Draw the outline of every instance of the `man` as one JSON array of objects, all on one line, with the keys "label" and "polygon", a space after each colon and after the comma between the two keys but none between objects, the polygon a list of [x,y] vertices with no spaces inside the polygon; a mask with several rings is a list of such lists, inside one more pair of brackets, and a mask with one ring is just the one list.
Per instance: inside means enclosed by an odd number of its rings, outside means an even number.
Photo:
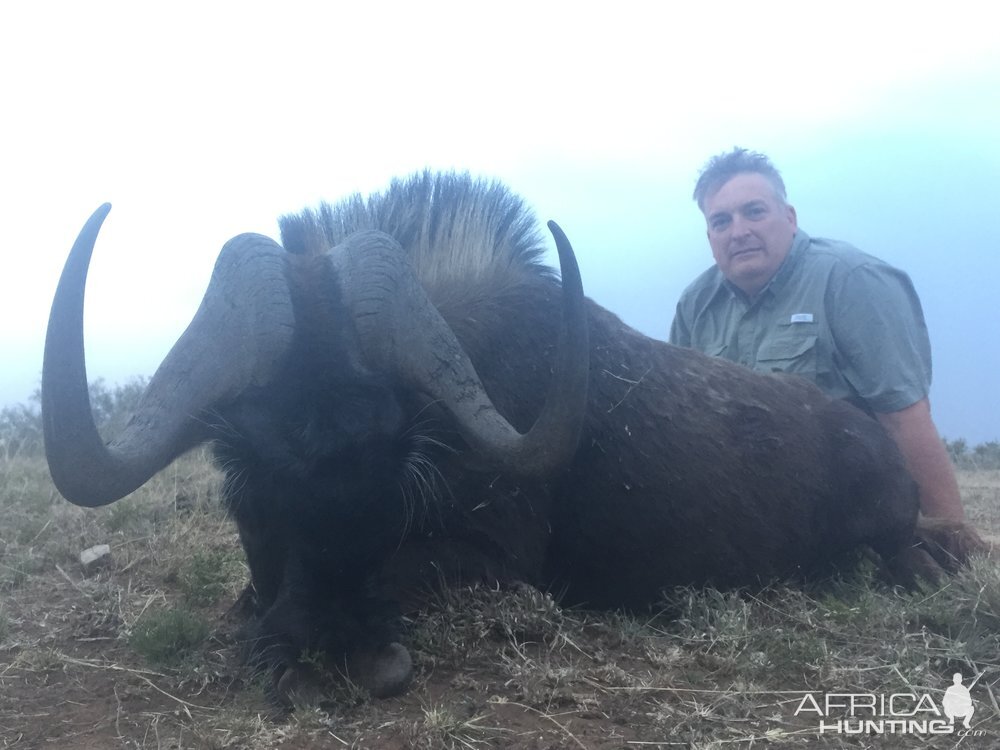
[{"label": "man", "polygon": [[907,274],[842,242],[812,238],[798,228],[795,209],[786,202],[785,185],[767,156],[739,148],[712,158],[703,169],[693,195],[705,217],[715,266],[698,277],[682,294],[670,333],[670,342],[735,361],[762,372],[779,371],[798,374],[812,380],[831,396],[848,400],[875,417],[897,443],[919,488],[924,535],[953,558],[963,561],[970,551],[982,549],[983,543],[966,520],[953,467],[931,417],[928,395],[931,378],[930,344],[919,300]]}]

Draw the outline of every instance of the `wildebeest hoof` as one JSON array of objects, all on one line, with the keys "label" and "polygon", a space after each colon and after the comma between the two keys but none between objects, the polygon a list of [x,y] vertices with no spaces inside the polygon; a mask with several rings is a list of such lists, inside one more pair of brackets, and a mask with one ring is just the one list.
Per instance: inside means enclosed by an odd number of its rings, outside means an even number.
[{"label": "wildebeest hoof", "polygon": [[916,530],[916,537],[920,546],[924,549],[949,573],[954,573],[967,564],[973,555],[988,555],[991,549],[973,526],[965,522],[946,519],[921,517],[918,522]]},{"label": "wildebeest hoof", "polygon": [[276,681],[275,688],[275,697],[278,704],[287,708],[291,708],[298,704],[316,703],[322,696],[322,688],[318,680],[305,668],[294,666],[288,666]]},{"label": "wildebeest hoof", "polygon": [[[412,674],[412,660],[407,649],[396,641],[377,648],[358,650],[347,659],[342,675],[376,698],[390,697],[402,693],[409,684]],[[277,704],[290,709],[303,704],[318,703],[324,695],[323,680],[310,667],[303,665],[289,665],[281,671],[274,684],[274,699]]]},{"label": "wildebeest hoof", "polygon": [[402,693],[408,685],[413,671],[411,656],[406,648],[398,642],[392,642],[376,648],[356,651],[349,658],[347,664],[347,676],[370,693],[373,697],[380,698],[390,697]]}]

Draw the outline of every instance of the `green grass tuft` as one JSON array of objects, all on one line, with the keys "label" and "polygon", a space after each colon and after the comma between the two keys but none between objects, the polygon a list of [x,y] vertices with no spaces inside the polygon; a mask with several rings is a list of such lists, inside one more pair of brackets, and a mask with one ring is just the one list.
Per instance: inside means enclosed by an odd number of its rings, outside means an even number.
[{"label": "green grass tuft", "polygon": [[132,648],[153,664],[164,665],[174,665],[183,661],[197,650],[208,636],[210,629],[205,619],[187,609],[179,608],[147,611],[135,626],[129,639]]},{"label": "green grass tuft", "polygon": [[189,559],[182,562],[177,573],[178,586],[188,604],[197,607],[209,606],[233,594],[245,580],[246,575],[242,562],[242,556],[236,549],[197,551]]}]

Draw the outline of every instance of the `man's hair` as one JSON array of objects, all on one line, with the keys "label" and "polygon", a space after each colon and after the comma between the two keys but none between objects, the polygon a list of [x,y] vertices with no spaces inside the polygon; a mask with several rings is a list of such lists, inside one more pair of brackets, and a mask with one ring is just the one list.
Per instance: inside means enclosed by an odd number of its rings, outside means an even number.
[{"label": "man's hair", "polygon": [[784,184],[780,174],[766,155],[735,146],[732,151],[721,153],[708,160],[702,169],[692,195],[702,212],[707,198],[719,189],[734,176],[743,173],[757,173],[765,177],[771,184],[776,194],[782,201],[786,201],[786,193]]}]

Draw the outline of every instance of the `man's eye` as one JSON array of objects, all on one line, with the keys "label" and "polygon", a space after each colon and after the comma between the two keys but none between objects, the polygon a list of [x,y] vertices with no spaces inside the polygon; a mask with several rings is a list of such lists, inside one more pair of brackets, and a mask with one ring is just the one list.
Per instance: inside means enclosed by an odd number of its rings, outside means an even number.
[{"label": "man's eye", "polygon": [[747,208],[745,215],[749,218],[753,219],[760,218],[766,213],[766,209],[762,206],[752,206]]},{"label": "man's eye", "polygon": [[719,217],[717,218],[713,218],[710,223],[710,227],[714,230],[719,230],[725,228],[729,223],[729,219],[726,217]]}]

